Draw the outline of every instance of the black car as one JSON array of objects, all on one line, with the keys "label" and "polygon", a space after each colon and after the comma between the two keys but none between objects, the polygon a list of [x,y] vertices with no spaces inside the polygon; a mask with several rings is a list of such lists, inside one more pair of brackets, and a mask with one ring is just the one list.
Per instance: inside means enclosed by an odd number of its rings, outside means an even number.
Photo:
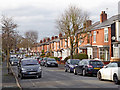
[{"label": "black car", "polygon": [[18,78],[19,76],[22,80],[23,77],[27,77],[34,76],[37,78],[41,78],[42,74],[42,70],[40,65],[37,60],[28,58],[24,59],[23,59],[19,62],[18,67]]},{"label": "black car", "polygon": [[75,68],[76,64],[77,66],[80,61],[79,59],[68,59],[65,64],[65,72],[67,72],[67,71],[71,73],[72,72],[74,71],[74,66]]},{"label": "black car", "polygon": [[47,59],[47,57],[45,57],[41,60],[40,65],[43,66],[44,66]]},{"label": "black car", "polygon": [[104,65],[101,60],[94,60],[84,59],[80,61],[78,65],[74,68],[74,73],[75,75],[80,74],[84,76],[90,74],[88,75],[98,74],[96,73],[100,70],[98,69],[101,69]]},{"label": "black car", "polygon": [[58,67],[58,64],[54,58],[48,58],[45,63],[45,67],[51,66],[55,66]]}]

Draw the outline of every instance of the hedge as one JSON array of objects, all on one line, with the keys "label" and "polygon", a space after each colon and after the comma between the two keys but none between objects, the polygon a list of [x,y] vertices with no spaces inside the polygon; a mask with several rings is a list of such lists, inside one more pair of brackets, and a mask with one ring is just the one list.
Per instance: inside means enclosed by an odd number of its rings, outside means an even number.
[{"label": "hedge", "polygon": [[48,58],[54,58],[56,61],[60,58],[56,57],[50,57]]},{"label": "hedge", "polygon": [[[80,60],[84,59],[88,59],[88,55],[84,54],[75,54],[74,56],[73,54],[73,59],[80,59]],[[64,59],[65,63],[69,58],[70,60],[70,56],[69,56]]]}]

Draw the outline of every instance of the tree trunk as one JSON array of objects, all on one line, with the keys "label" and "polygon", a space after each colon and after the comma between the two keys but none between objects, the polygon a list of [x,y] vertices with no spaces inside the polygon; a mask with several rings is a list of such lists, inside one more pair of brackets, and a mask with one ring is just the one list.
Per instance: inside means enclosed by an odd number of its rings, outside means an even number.
[{"label": "tree trunk", "polygon": [[10,70],[9,65],[9,47],[7,50],[7,63],[8,75],[10,73],[9,68]]},{"label": "tree trunk", "polygon": [[73,59],[73,45],[71,45],[71,47],[70,58]]}]

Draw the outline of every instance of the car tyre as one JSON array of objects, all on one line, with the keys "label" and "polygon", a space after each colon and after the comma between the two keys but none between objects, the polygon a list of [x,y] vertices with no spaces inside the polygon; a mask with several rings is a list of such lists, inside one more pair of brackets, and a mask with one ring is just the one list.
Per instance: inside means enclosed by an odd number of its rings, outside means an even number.
[{"label": "car tyre", "polygon": [[75,69],[74,70],[74,75],[77,75],[77,73]]},{"label": "car tyre", "polygon": [[18,76],[19,77],[20,77],[19,73]]},{"label": "car tyre", "polygon": [[21,79],[23,79],[23,75],[21,73],[20,78]]},{"label": "car tyre", "polygon": [[98,72],[97,77],[100,81],[103,81],[102,77],[100,72]]},{"label": "car tyre", "polygon": [[72,72],[70,69],[70,67],[68,71],[69,73],[73,73]]},{"label": "car tyre", "polygon": [[67,72],[67,68],[65,68],[65,72]]},{"label": "car tyre", "polygon": [[86,76],[86,71],[87,70],[83,69],[82,74],[84,76]]},{"label": "car tyre", "polygon": [[119,84],[120,82],[118,79],[117,75],[115,74],[114,73],[113,80],[115,84]]}]

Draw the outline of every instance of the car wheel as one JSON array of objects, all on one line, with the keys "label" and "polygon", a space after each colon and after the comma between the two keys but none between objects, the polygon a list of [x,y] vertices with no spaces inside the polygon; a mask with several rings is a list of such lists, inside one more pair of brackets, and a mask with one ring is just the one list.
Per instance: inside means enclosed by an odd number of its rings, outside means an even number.
[{"label": "car wheel", "polygon": [[74,74],[77,75],[77,73],[75,69],[74,70]]},{"label": "car wheel", "polygon": [[23,79],[23,75],[21,73],[20,78],[21,79]]},{"label": "car wheel", "polygon": [[20,77],[19,73],[18,76],[19,77]]},{"label": "car wheel", "polygon": [[115,84],[119,84],[120,82],[118,79],[117,75],[115,74],[114,73],[113,80]]},{"label": "car wheel", "polygon": [[70,67],[68,71],[69,73],[73,72],[70,70]]},{"label": "car wheel", "polygon": [[65,68],[65,72],[67,72],[67,68]]},{"label": "car wheel", "polygon": [[101,82],[103,80],[100,72],[98,72],[97,77]]},{"label": "car wheel", "polygon": [[39,77],[40,79],[42,76],[42,74],[40,74]]},{"label": "car wheel", "polygon": [[85,76],[86,76],[86,70],[85,69],[82,71],[82,75]]},{"label": "car wheel", "polygon": [[36,78],[37,80],[39,77],[39,75],[37,75]]}]

